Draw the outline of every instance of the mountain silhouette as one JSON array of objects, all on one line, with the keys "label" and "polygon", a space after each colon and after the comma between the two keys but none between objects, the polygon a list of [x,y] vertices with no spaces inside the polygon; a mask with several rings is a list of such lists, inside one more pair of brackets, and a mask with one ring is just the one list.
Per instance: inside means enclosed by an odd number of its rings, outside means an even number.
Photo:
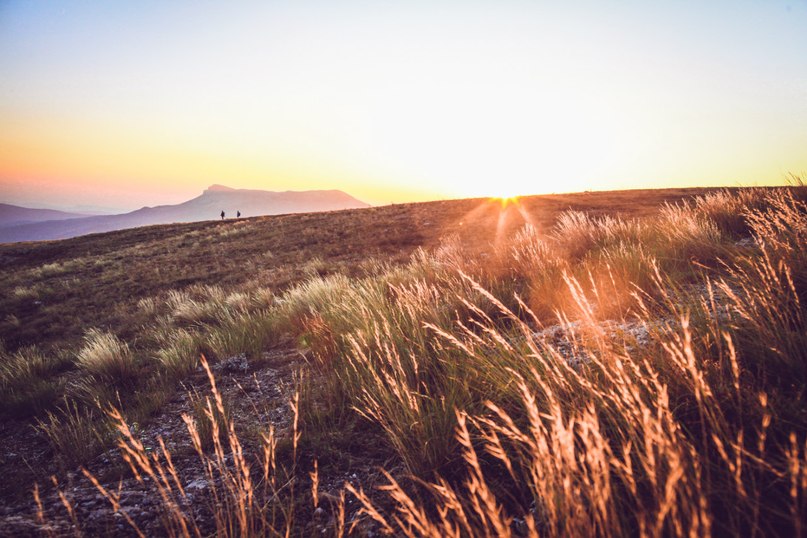
[{"label": "mountain silhouette", "polygon": [[221,185],[212,185],[199,196],[180,204],[145,207],[125,214],[84,217],[11,225],[0,224],[0,242],[11,242],[62,239],[89,234],[156,224],[164,224],[219,219],[220,212],[224,211],[228,218],[235,217],[239,210],[242,218],[253,216],[328,211],[369,207],[369,205],[339,190],[286,191],[282,192],[232,188]]},{"label": "mountain silhouette", "polygon": [[87,214],[67,212],[63,211],[47,209],[35,209],[8,204],[0,203],[0,227],[8,227],[47,221],[71,219],[87,217]]}]

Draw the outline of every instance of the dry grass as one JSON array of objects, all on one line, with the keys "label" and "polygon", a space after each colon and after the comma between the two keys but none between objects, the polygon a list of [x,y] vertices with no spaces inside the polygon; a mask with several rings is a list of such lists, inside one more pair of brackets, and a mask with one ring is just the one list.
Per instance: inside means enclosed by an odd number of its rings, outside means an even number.
[{"label": "dry grass", "polygon": [[52,405],[61,394],[64,382],[55,376],[72,362],[62,355],[54,357],[45,355],[35,348],[23,348],[12,354],[7,353],[0,348],[0,403],[4,411],[13,416],[30,413],[40,413]]},{"label": "dry grass", "polygon": [[77,365],[91,376],[101,381],[109,382],[122,387],[132,382],[138,373],[138,365],[137,360],[127,344],[113,334],[100,331],[92,328],[85,336],[85,345],[79,352],[77,358]]},{"label": "dry grass", "polygon": [[[459,235],[432,249],[417,250],[404,264],[365,264],[358,275],[330,274],[319,259],[305,269],[309,279],[281,293],[266,289],[223,292],[221,288],[189,288],[142,308],[154,318],[145,329],[159,346],[159,367],[184,376],[193,352],[210,351],[222,357],[238,353],[256,354],[287,337],[309,351],[316,382],[295,399],[290,459],[281,461],[274,430],[266,431],[257,467],[246,455],[211,374],[211,396],[197,399],[197,418],[184,417],[193,443],[207,473],[210,494],[205,514],[192,510],[168,450],[149,456],[117,411],[112,413],[122,437],[120,447],[135,476],[147,476],[163,503],[165,533],[186,536],[210,533],[245,536],[302,533],[298,506],[316,492],[329,470],[322,457],[312,475],[297,469],[300,435],[323,439],[352,419],[379,431],[392,457],[389,465],[406,471],[387,474],[388,485],[376,492],[347,486],[362,508],[349,514],[343,496],[330,530],[337,535],[375,531],[402,536],[621,536],[802,535],[807,517],[806,282],[807,209],[803,187],[711,193],[690,202],[666,205],[651,219],[565,212],[553,230],[523,225],[492,235],[491,249],[470,249]],[[117,494],[95,482],[117,511]]]},{"label": "dry grass", "polygon": [[47,411],[45,419],[37,419],[36,428],[43,433],[49,443],[54,454],[64,468],[71,470],[80,465],[85,465],[100,452],[108,441],[109,425],[101,412],[96,409],[81,407],[74,402],[66,400],[55,412]]},{"label": "dry grass", "polygon": [[[17,322],[0,324],[0,337],[11,352],[28,345],[70,347],[79,345],[88,327],[98,327],[111,331],[129,342],[139,335],[139,326],[153,317],[136,306],[139,300],[157,296],[160,303],[170,290],[182,291],[193,285],[217,286],[226,291],[269,287],[278,294],[308,278],[312,272],[357,274],[368,257],[395,263],[404,262],[417,247],[434,248],[446,234],[459,233],[465,246],[484,245],[495,240],[500,204],[477,199],[401,205],[326,213],[290,215],[146,227],[59,241],[0,245],[0,310]],[[702,192],[696,188],[529,197],[521,203],[538,228],[550,227],[559,212],[569,209],[635,215],[654,213],[659,203],[678,200]],[[507,223],[510,230],[524,222],[517,216]],[[219,232],[233,229],[244,235],[221,236]]]},{"label": "dry grass", "polygon": [[[472,263],[414,263],[402,271],[411,275],[407,284],[383,284],[388,275],[341,285],[342,302],[315,309],[321,322],[307,335],[357,412],[380,426],[408,470],[424,481],[421,488],[407,490],[390,477],[389,499],[380,505],[358,490],[366,516],[391,533],[415,536],[537,534],[571,536],[638,534],[642,536],[799,533],[806,515],[805,360],[804,288],[803,239],[807,208],[791,191],[755,192],[742,200],[748,227],[760,247],[749,255],[735,248],[703,208],[715,213],[716,199],[665,208],[650,232],[610,219],[594,220],[573,212],[562,218],[556,235],[560,256],[527,229],[514,240],[512,267],[533,281],[529,291],[554,298],[557,330],[543,331],[546,315],[536,316],[523,301],[513,310],[488,290],[502,287],[489,270],[463,276]],[[659,226],[672,229],[649,246],[658,260],[631,242],[644,235],[660,236]],[[699,264],[717,262],[721,268],[704,272]],[[434,471],[463,479],[430,478]],[[453,457],[459,448],[463,464]],[[315,302],[325,295],[318,287]]]},{"label": "dry grass", "polygon": [[190,331],[182,329],[168,331],[156,354],[156,358],[161,368],[173,379],[181,379],[185,377],[197,367],[199,355],[201,351],[198,337]]},{"label": "dry grass", "polygon": [[[160,501],[163,509],[160,524],[162,536],[289,536],[296,522],[296,478],[299,400],[296,394],[289,404],[294,417],[291,431],[292,451],[290,462],[278,462],[277,457],[278,440],[272,427],[263,433],[259,461],[252,463],[245,453],[216,382],[206,361],[201,359],[210,383],[210,394],[197,398],[200,416],[182,415],[187,431],[205,474],[203,487],[195,484],[192,492],[186,479],[180,474],[163,440],[159,439],[159,450],[152,452],[146,448],[117,409],[110,409],[108,413],[120,437],[118,445],[132,473],[140,484],[148,487]],[[151,533],[121,509],[121,492],[104,486],[94,474],[84,468],[83,472],[109,503],[110,510],[122,516],[137,536],[145,536]],[[69,514],[75,513],[68,500],[65,504]],[[40,508],[40,518],[44,521],[45,517]]]}]

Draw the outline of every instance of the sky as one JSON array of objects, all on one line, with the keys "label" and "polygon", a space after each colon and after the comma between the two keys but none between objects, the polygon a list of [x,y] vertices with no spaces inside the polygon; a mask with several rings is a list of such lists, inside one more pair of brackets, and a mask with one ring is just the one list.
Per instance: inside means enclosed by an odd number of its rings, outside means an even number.
[{"label": "sky", "polygon": [[96,207],[124,209],[188,200],[211,184],[271,190],[340,189],[373,204],[451,198],[637,188],[783,184],[790,174],[807,176],[807,0],[520,2],[516,1],[290,2],[186,2],[0,1],[0,201],[35,207]]}]

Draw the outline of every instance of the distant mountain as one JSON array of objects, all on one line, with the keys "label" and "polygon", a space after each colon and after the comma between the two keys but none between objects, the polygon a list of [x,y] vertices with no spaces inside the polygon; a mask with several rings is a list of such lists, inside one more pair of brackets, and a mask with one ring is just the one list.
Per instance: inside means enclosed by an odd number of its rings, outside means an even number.
[{"label": "distant mountain", "polygon": [[260,190],[235,189],[220,185],[212,185],[199,196],[183,203],[144,208],[125,214],[64,219],[0,227],[0,243],[39,240],[63,239],[88,234],[149,225],[219,219],[221,211],[225,212],[227,218],[234,218],[239,210],[241,217],[340,210],[369,207],[370,206],[339,190],[322,190],[277,192]]},{"label": "distant mountain", "polygon": [[8,204],[0,203],[0,227],[6,227],[48,221],[87,217],[87,214],[76,213],[47,209],[39,209],[29,208]]}]

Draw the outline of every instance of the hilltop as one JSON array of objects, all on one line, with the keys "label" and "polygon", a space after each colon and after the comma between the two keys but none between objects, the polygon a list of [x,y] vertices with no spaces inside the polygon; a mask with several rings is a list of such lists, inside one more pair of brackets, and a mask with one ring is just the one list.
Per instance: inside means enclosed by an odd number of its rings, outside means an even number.
[{"label": "hilltop", "polygon": [[75,216],[48,219],[40,218],[40,222],[19,223],[0,226],[0,242],[12,242],[62,239],[91,234],[158,224],[192,222],[218,219],[221,211],[225,211],[226,216],[234,218],[239,210],[242,217],[327,211],[369,207],[370,206],[339,190],[320,190],[275,192],[266,190],[236,189],[220,185],[212,185],[199,196],[180,204],[145,207],[125,214],[96,216],[79,218]]},{"label": "hilltop", "polygon": [[[308,277],[312,270],[325,274],[341,272],[356,276],[370,260],[404,262],[417,247],[434,248],[446,237],[457,236],[463,244],[475,250],[492,250],[497,234],[508,233],[524,225],[524,217],[511,208],[504,229],[498,231],[501,203],[480,198],[394,205],[326,213],[295,214],[142,227],[57,241],[0,245],[0,288],[6,291],[0,298],[0,310],[6,313],[0,324],[0,338],[10,350],[33,343],[41,346],[75,344],[88,326],[103,326],[128,334],[136,330],[128,315],[140,298],[194,284],[218,285],[229,289],[239,286],[266,286],[278,292]],[[537,226],[547,230],[563,210],[585,210],[597,215],[643,216],[658,210],[660,204],[694,196],[708,189],[665,189],[522,197],[520,206]],[[215,185],[190,204],[194,208],[204,205],[216,216],[225,198],[244,193]]]}]

